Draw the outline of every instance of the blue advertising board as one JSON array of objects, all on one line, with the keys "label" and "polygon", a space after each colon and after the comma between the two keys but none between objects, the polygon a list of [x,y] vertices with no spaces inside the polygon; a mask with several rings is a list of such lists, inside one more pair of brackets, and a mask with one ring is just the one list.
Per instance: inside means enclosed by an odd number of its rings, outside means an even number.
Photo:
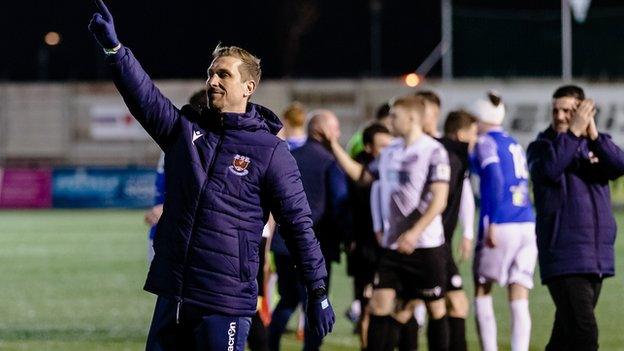
[{"label": "blue advertising board", "polygon": [[155,169],[149,168],[116,168],[94,167],[75,167],[71,168],[58,168],[53,170],[52,179],[52,199],[53,207],[58,208],[143,208],[152,206],[155,192],[154,186],[156,175]]}]

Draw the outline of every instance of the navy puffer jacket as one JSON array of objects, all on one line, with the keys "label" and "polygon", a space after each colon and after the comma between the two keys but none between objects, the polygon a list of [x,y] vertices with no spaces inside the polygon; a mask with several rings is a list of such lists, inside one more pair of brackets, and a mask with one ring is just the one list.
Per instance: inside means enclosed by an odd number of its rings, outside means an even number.
[{"label": "navy puffer jacket", "polygon": [[614,262],[614,245],[617,229],[611,206],[609,182],[624,174],[624,153],[616,146],[608,135],[602,134],[594,141],[577,137],[570,132],[557,134],[552,128],[548,128],[527,148],[527,158],[535,197],[537,242],[541,276],[544,283],[554,277],[572,274],[594,274],[607,277],[615,275]]},{"label": "navy puffer jacket", "polygon": [[323,284],[327,275],[319,244],[313,233],[311,215],[296,163],[284,142],[274,135],[282,128],[279,120],[271,111],[259,105],[249,104],[244,114],[228,113],[218,114],[206,109],[200,114],[188,106],[178,109],[162,95],[128,49],[124,48],[107,59],[113,70],[114,81],[131,112],[165,152],[166,198],[154,243],[155,254],[145,286],[147,291],[211,313],[239,316],[252,316],[256,310],[257,288],[256,277],[259,267],[259,245],[263,228],[270,211],[274,214],[289,248],[309,288],[313,289]]}]

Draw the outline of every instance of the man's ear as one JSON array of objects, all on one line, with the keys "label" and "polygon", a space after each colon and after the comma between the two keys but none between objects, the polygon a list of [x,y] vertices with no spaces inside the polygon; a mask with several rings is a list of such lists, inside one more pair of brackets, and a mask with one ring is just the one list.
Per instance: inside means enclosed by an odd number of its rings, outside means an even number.
[{"label": "man's ear", "polygon": [[251,96],[255,90],[257,85],[255,81],[253,80],[247,80],[245,83],[245,87],[246,91],[244,95],[247,97]]}]

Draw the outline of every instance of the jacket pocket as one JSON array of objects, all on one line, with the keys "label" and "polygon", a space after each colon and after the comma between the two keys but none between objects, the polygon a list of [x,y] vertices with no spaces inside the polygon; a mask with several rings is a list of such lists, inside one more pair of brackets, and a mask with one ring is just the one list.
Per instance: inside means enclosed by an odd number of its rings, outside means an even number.
[{"label": "jacket pocket", "polygon": [[248,251],[248,244],[246,236],[240,232],[238,233],[239,249],[239,253],[240,275],[240,281],[246,282],[250,280],[251,274],[250,269],[250,265]]},{"label": "jacket pocket", "polygon": [[559,226],[560,212],[558,211],[554,213],[552,226],[551,235],[549,246],[550,249],[554,248],[557,243],[557,241],[559,234]]}]

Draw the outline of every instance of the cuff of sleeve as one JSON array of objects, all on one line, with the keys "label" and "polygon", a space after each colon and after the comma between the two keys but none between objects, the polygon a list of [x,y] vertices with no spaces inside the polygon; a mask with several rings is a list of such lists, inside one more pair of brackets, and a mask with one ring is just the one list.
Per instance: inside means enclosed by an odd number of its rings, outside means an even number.
[{"label": "cuff of sleeve", "polygon": [[598,145],[602,145],[605,141],[606,139],[610,139],[609,138],[607,135],[600,133],[598,133],[598,137],[594,140],[588,139],[589,141],[589,145],[591,146]]},{"label": "cuff of sleeve", "polygon": [[121,61],[124,57],[128,55],[129,51],[125,46],[122,46],[115,54],[105,55],[105,63],[109,65],[114,65]]},{"label": "cuff of sleeve", "polygon": [[327,287],[326,280],[326,278],[322,278],[324,279],[320,279],[309,284],[308,285],[308,291],[312,291],[320,287]]}]

